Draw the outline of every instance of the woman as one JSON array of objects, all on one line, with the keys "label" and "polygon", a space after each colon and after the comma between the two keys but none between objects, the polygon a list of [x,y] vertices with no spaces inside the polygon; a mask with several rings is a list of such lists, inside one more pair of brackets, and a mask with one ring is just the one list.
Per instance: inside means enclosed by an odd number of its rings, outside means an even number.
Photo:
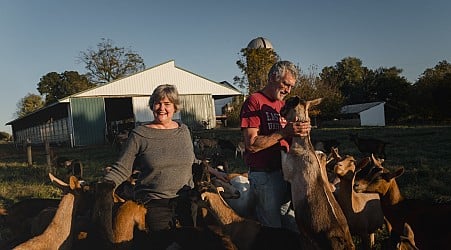
[{"label": "woman", "polygon": [[193,225],[193,220],[191,214],[191,204],[188,198],[184,198],[184,191],[193,187],[192,174],[192,165],[195,158],[192,140],[188,126],[173,120],[174,113],[180,110],[180,102],[178,92],[174,85],[160,85],[153,92],[148,103],[154,115],[154,120],[147,124],[139,126],[132,130],[126,143],[111,171],[104,176],[104,180],[114,182],[116,187],[128,178],[132,173],[134,163],[138,162],[140,173],[134,191],[134,199],[147,207],[146,223],[151,232],[170,229],[176,221],[183,225]]}]

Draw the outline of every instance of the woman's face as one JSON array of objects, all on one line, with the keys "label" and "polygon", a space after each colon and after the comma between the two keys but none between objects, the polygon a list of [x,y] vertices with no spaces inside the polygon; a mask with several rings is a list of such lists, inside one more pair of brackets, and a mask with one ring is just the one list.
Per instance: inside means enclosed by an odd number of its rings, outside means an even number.
[{"label": "woman's face", "polygon": [[175,105],[166,97],[165,97],[159,101],[154,103],[152,109],[155,121],[156,122],[160,123],[164,123],[171,122],[173,116],[175,112]]}]

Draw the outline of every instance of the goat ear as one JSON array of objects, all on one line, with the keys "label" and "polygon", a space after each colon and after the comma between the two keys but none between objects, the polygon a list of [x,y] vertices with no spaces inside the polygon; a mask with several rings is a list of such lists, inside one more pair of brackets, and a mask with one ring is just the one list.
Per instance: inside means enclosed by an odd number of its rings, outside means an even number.
[{"label": "goat ear", "polygon": [[298,96],[294,96],[289,98],[288,98],[286,102],[287,107],[292,108],[296,107],[300,102],[300,98]]},{"label": "goat ear", "polygon": [[59,179],[51,173],[48,174],[51,181],[53,183],[59,187],[61,188],[66,187],[67,187],[70,185],[68,184],[63,181]]},{"label": "goat ear", "polygon": [[393,172],[389,172],[386,174],[386,178],[389,179],[391,179],[396,178],[400,176],[404,173],[404,169],[405,168],[401,167],[399,168]]},{"label": "goat ear", "polygon": [[312,107],[317,105],[321,103],[323,98],[318,98],[310,101],[310,107]]},{"label": "goat ear", "polygon": [[409,239],[414,242],[414,233],[413,231],[408,223],[404,223],[403,236],[400,237],[402,238],[406,237],[405,238]]},{"label": "goat ear", "polygon": [[81,188],[78,178],[74,176],[70,176],[69,181],[69,185],[71,190],[74,190],[78,188]]},{"label": "goat ear", "polygon": [[118,202],[123,203],[126,201],[126,200],[121,197],[113,191],[113,202],[115,203],[120,203]]},{"label": "goat ear", "polygon": [[343,158],[338,154],[338,148],[332,148],[331,152],[332,156],[335,160],[339,161]]},{"label": "goat ear", "polygon": [[356,167],[356,171],[357,170],[364,168],[370,161],[370,158],[368,157],[366,157],[362,159]]},{"label": "goat ear", "polygon": [[404,167],[401,167],[399,168],[394,172],[395,176],[395,178],[398,177],[404,173]]}]

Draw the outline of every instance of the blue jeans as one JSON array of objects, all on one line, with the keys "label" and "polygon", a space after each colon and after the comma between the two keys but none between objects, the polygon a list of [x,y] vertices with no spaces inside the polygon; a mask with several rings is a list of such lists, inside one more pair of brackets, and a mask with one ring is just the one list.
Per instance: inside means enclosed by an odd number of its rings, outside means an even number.
[{"label": "blue jeans", "polygon": [[280,228],[282,227],[282,216],[287,213],[290,203],[290,196],[287,182],[283,178],[281,169],[280,171],[266,172],[249,172],[250,192],[252,192],[255,202],[256,215],[259,222],[264,226]]}]

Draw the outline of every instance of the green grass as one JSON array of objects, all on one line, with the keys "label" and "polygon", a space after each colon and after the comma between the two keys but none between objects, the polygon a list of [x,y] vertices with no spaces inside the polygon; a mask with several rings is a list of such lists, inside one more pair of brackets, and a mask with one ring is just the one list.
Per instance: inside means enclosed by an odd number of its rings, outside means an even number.
[{"label": "green grass", "polygon": [[[396,127],[347,128],[331,128],[313,129],[311,135],[312,139],[335,139],[340,142],[339,151],[341,155],[349,154],[358,158],[362,156],[355,146],[349,139],[349,133],[356,133],[364,137],[374,137],[389,142],[386,148],[386,157],[384,166],[390,169],[404,167],[406,171],[397,180],[403,195],[409,198],[427,199],[442,202],[451,202],[451,126],[398,126]],[[47,173],[45,150],[41,147],[32,147],[33,157],[33,167],[28,167],[26,151],[22,148],[18,149],[9,144],[2,143],[0,147],[0,204],[7,208],[13,203],[28,197],[54,198],[62,196],[60,191],[50,183]],[[94,181],[101,177],[105,166],[114,162],[118,154],[118,149],[108,145],[76,148],[52,147],[56,155],[81,160],[84,167],[84,176],[89,181]],[[240,129],[215,129],[193,132],[194,136],[225,139],[234,142],[242,139]],[[230,170],[236,172],[243,172],[247,171],[243,160],[239,157],[235,160],[234,151],[223,151],[228,161]],[[60,171],[56,173],[61,179],[64,175]],[[0,226],[0,240],[3,233]],[[378,235],[383,235],[382,230]]]},{"label": "green grass", "polygon": [[[354,144],[349,139],[349,133],[356,133],[364,137],[374,137],[389,142],[386,148],[386,157],[384,166],[390,169],[395,169],[399,167],[404,167],[406,171],[398,180],[402,192],[408,197],[412,198],[431,199],[445,201],[451,201],[451,144],[451,126],[440,126],[414,127],[400,126],[398,127],[345,128],[333,128],[313,129],[311,135],[312,139],[337,139],[340,143],[339,150],[341,155],[350,154],[358,158],[362,156]],[[53,197],[59,194],[52,186],[47,175],[49,170],[46,165],[46,156],[43,147],[32,147],[33,167],[28,167],[26,151],[21,148],[16,148],[11,144],[2,143],[0,147],[0,202],[6,205],[27,197]],[[113,163],[118,155],[118,149],[108,145],[75,148],[51,147],[56,155],[81,160],[84,167],[84,176],[89,181],[93,181],[102,176],[104,166]],[[235,142],[242,139],[240,129],[213,129],[193,132],[193,135],[210,138],[221,138]],[[223,151],[228,161],[230,170],[237,172],[243,172],[247,170],[241,157],[235,159],[233,151]]]}]

